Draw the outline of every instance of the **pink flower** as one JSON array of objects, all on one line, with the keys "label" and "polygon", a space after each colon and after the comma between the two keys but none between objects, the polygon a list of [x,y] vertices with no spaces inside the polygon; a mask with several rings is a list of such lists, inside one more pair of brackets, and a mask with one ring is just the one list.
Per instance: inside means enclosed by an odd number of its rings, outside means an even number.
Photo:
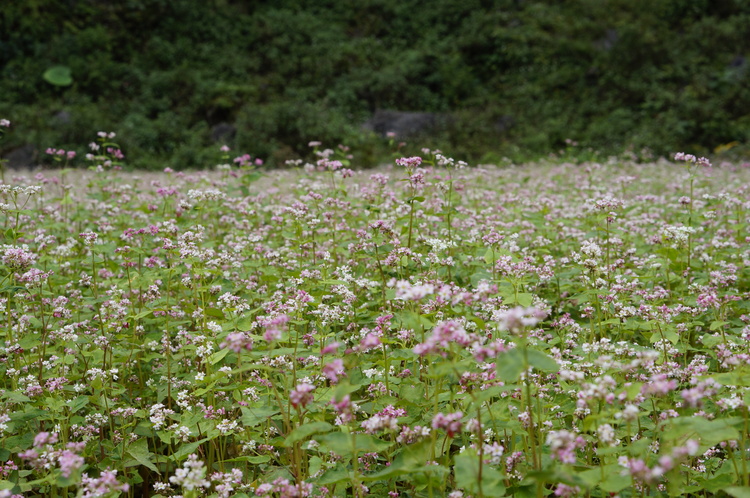
[{"label": "pink flower", "polygon": [[444,429],[449,437],[453,437],[460,431],[462,426],[460,420],[463,416],[462,412],[458,411],[451,414],[444,415],[443,413],[439,413],[434,416],[432,422],[432,429]]},{"label": "pink flower", "polygon": [[410,168],[415,168],[420,166],[422,162],[422,158],[417,156],[407,157],[396,159],[396,164],[403,167]]},{"label": "pink flower", "polygon": [[251,351],[253,344],[253,339],[242,332],[236,332],[234,333],[230,333],[220,345],[221,348],[226,348],[238,354],[243,350]]},{"label": "pink flower", "polygon": [[345,376],[344,364],[342,359],[335,359],[324,366],[322,370],[322,374],[334,384],[338,382],[340,376]]},{"label": "pink flower", "polygon": [[306,406],[313,401],[314,398],[312,392],[316,387],[308,383],[301,383],[296,386],[295,389],[290,392],[289,397],[290,402],[293,407],[297,408]]},{"label": "pink flower", "polygon": [[576,449],[583,448],[586,444],[584,439],[572,432],[564,430],[552,431],[547,435],[547,442],[552,452],[552,459],[557,460],[563,463],[574,464],[576,460]]}]

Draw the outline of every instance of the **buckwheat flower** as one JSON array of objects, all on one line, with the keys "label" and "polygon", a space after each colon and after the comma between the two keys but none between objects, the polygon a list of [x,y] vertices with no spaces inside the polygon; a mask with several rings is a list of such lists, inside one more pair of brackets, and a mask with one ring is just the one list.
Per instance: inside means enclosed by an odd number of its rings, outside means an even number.
[{"label": "buckwheat flower", "polygon": [[113,470],[107,469],[100,474],[99,478],[90,478],[87,473],[82,476],[80,492],[82,492],[81,497],[85,498],[104,497],[111,493],[120,492],[127,492],[129,489],[129,484],[125,483],[120,483],[117,479],[117,470]]},{"label": "buckwheat flower", "polygon": [[169,481],[173,484],[181,486],[183,490],[190,491],[196,490],[202,488],[207,488],[211,485],[206,479],[206,469],[203,462],[199,460],[197,454],[191,454],[184,463],[182,468],[176,470],[175,475],[170,477]]},{"label": "buckwheat flower", "polygon": [[446,356],[446,351],[450,349],[451,345],[455,343],[464,348],[469,346],[474,341],[472,335],[468,334],[463,326],[457,321],[449,320],[451,321],[442,322],[438,324],[433,328],[432,333],[424,342],[419,344],[414,347],[414,352],[421,356],[437,353]]},{"label": "buckwheat flower", "polygon": [[7,423],[11,421],[10,417],[7,414],[3,413],[4,414],[0,414],[0,435],[7,431],[8,427]]},{"label": "buckwheat flower", "polygon": [[228,349],[238,354],[244,350],[250,351],[253,347],[253,339],[245,334],[244,332],[233,332],[235,333],[230,333],[220,345],[220,347]]},{"label": "buckwheat flower", "polygon": [[86,231],[79,234],[79,238],[83,239],[83,243],[88,246],[92,245],[96,242],[98,238],[98,234],[95,233],[90,231]]},{"label": "buckwheat flower", "polygon": [[609,446],[613,446],[617,444],[615,437],[615,432],[613,427],[609,424],[604,424],[598,427],[597,432],[600,442],[605,445]]},{"label": "buckwheat flower", "polygon": [[293,407],[298,408],[302,407],[303,408],[313,401],[314,399],[312,392],[316,387],[308,383],[300,383],[290,392],[289,397],[290,402]]},{"label": "buckwheat flower", "polygon": [[168,416],[174,413],[174,411],[166,408],[163,404],[154,404],[150,409],[150,415],[149,419],[152,423],[154,425],[154,429],[158,430],[164,427],[166,420]]},{"label": "buckwheat flower", "polygon": [[521,307],[515,307],[493,316],[498,320],[499,329],[508,331],[513,334],[517,334],[527,328],[532,327],[541,321],[546,315],[545,311],[532,307],[525,308]]},{"label": "buckwheat flower", "polygon": [[4,127],[6,128],[10,127],[11,123],[9,120],[5,119],[0,119],[0,127]]},{"label": "buckwheat flower", "polygon": [[458,411],[451,414],[447,414],[439,413],[434,416],[431,425],[433,429],[444,429],[449,437],[453,437],[460,431],[462,426],[460,420],[463,416],[462,412]]},{"label": "buckwheat flower", "polygon": [[266,328],[264,335],[264,341],[271,342],[281,339],[283,331],[287,330],[287,324],[290,319],[286,314],[282,314],[270,317],[258,317],[257,322]]},{"label": "buckwheat flower", "polygon": [[222,420],[218,425],[217,423],[216,429],[223,435],[231,434],[237,430],[239,426],[237,420]]},{"label": "buckwheat flower", "polygon": [[74,471],[82,467],[84,463],[84,458],[67,449],[61,452],[58,457],[58,463],[63,477],[69,478]]},{"label": "buckwheat flower", "polygon": [[389,287],[395,287],[396,293],[396,299],[401,300],[405,300],[418,301],[429,295],[434,294],[436,288],[431,284],[413,284],[405,280],[397,280],[393,279],[388,284]]},{"label": "buckwheat flower", "polygon": [[552,452],[552,458],[563,463],[574,464],[576,460],[575,449],[583,448],[586,444],[584,439],[572,432],[564,430],[552,431],[547,435],[547,442]]},{"label": "buckwheat flower", "polygon": [[323,367],[322,372],[323,376],[327,378],[332,384],[337,384],[340,376],[344,376],[345,374],[343,359],[337,358],[328,363]]},{"label": "buckwheat flower", "polygon": [[360,342],[358,349],[360,351],[365,352],[378,347],[381,343],[379,335],[376,333],[371,332],[366,335]]},{"label": "buckwheat flower", "polygon": [[502,456],[505,449],[503,446],[496,442],[492,442],[491,444],[485,444],[483,447],[483,454],[488,458],[488,462],[492,465],[500,465],[502,462]]},{"label": "buckwheat flower", "polygon": [[417,156],[412,157],[404,157],[400,158],[395,161],[398,166],[406,167],[407,169],[419,167],[422,162],[422,158]]},{"label": "buckwheat flower", "polygon": [[554,492],[554,496],[565,498],[572,497],[578,495],[581,491],[580,487],[576,486],[571,486],[561,483],[559,483],[556,488]]},{"label": "buckwheat flower", "polygon": [[337,414],[335,422],[336,425],[345,425],[352,421],[354,417],[354,412],[357,408],[355,404],[351,402],[350,396],[347,393],[340,401],[332,400],[330,402]]},{"label": "buckwheat flower", "polygon": [[668,379],[666,374],[656,374],[650,378],[648,383],[643,385],[641,392],[646,395],[659,396],[665,396],[670,392],[677,388],[677,382],[673,379]]},{"label": "buckwheat flower", "polygon": [[692,227],[682,226],[666,226],[662,228],[662,236],[665,241],[671,242],[673,247],[677,248],[686,246],[690,235],[695,234],[696,233],[696,229]]},{"label": "buckwheat flower", "polygon": [[681,161],[694,163],[696,162],[696,158],[694,155],[690,154],[686,154],[683,152],[679,152],[675,154],[674,159],[677,161]]},{"label": "buckwheat flower", "polygon": [[366,433],[370,434],[374,434],[383,430],[392,430],[394,431],[398,429],[397,418],[400,417],[406,416],[406,411],[400,408],[396,408],[389,404],[385,409],[362,422],[362,426]]},{"label": "buckwheat flower", "polygon": [[37,256],[29,250],[28,246],[24,244],[25,245],[19,246],[4,245],[2,248],[3,252],[2,262],[10,271],[26,271],[32,264],[36,262]]},{"label": "buckwheat flower", "polygon": [[191,436],[191,432],[189,428],[183,425],[175,424],[168,429],[173,430],[175,438],[183,442],[188,442]]},{"label": "buckwheat flower", "polygon": [[41,448],[47,445],[51,445],[57,443],[58,439],[58,433],[40,432],[35,436],[33,445],[37,448]]},{"label": "buckwheat flower", "polygon": [[627,404],[622,411],[615,414],[615,418],[624,420],[631,423],[637,421],[639,410],[637,406],[631,404]]},{"label": "buckwheat flower", "polygon": [[328,344],[321,349],[321,355],[332,354],[336,353],[341,344],[338,342],[333,342],[329,344]]},{"label": "buckwheat flower", "polygon": [[52,271],[44,272],[38,269],[32,268],[23,274],[19,277],[19,281],[31,285],[40,285],[44,283],[54,272]]}]

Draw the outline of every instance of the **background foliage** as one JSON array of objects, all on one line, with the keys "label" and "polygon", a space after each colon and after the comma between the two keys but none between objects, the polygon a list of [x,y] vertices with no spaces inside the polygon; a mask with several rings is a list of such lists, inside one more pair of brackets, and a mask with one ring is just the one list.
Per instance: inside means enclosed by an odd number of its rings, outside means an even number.
[{"label": "background foliage", "polygon": [[[604,154],[647,148],[660,155],[680,150],[705,153],[738,141],[741,154],[748,139],[750,91],[747,54],[750,43],[750,4],[737,0],[573,0],[564,2],[521,0],[433,0],[426,9],[421,2],[400,0],[282,0],[250,2],[222,0],[25,0],[4,5],[0,20],[0,114],[15,123],[1,153],[30,142],[40,151],[50,146],[70,148],[85,141],[97,130],[115,130],[132,165],[144,167],[204,166],[218,158],[211,128],[226,122],[237,128],[229,146],[276,162],[306,153],[308,140],[321,140],[328,145],[344,142],[374,162],[382,150],[382,141],[362,131],[361,125],[377,109],[450,113],[448,124],[420,142],[472,160],[525,159],[565,148],[566,138]],[[71,83],[57,73],[44,73],[58,66],[70,69]]]}]

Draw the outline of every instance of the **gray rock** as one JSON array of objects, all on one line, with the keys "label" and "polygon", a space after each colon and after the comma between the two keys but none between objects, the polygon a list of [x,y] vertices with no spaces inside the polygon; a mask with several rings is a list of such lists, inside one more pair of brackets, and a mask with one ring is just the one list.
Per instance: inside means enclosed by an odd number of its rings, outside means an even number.
[{"label": "gray rock", "polygon": [[38,155],[34,146],[30,144],[25,144],[23,146],[13,149],[6,154],[4,158],[8,160],[6,166],[12,169],[21,169],[26,168],[30,169],[35,166]]},{"label": "gray rock", "polygon": [[214,142],[229,142],[233,140],[236,134],[237,130],[234,126],[226,122],[222,122],[215,125],[211,128],[211,137]]},{"label": "gray rock", "polygon": [[381,136],[385,137],[388,132],[395,133],[397,138],[407,138],[432,131],[444,126],[451,121],[448,115],[439,113],[423,112],[414,112],[387,110],[377,110],[371,118],[363,124],[362,128],[367,131],[371,131]]},{"label": "gray rock", "polygon": [[512,116],[508,115],[504,115],[494,120],[493,125],[495,129],[498,133],[503,133],[511,128],[515,125],[515,120]]},{"label": "gray rock", "polygon": [[66,125],[71,123],[72,119],[72,116],[70,112],[65,110],[61,110],[54,115],[53,118],[56,124],[62,124]]}]

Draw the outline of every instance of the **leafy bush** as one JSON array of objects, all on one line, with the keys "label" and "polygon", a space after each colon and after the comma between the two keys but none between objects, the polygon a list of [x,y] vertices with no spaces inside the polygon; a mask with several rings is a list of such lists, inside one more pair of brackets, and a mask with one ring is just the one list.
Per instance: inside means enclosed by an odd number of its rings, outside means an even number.
[{"label": "leafy bush", "polygon": [[[477,158],[501,145],[503,154],[542,155],[559,150],[568,138],[608,154],[646,146],[660,155],[682,148],[706,152],[730,142],[747,142],[746,112],[750,99],[747,82],[750,6],[735,0],[715,2],[605,0],[499,2],[436,0],[427,13],[418,3],[392,0],[364,1],[351,5],[295,0],[267,3],[137,0],[122,2],[36,0],[8,5],[2,18],[0,113],[34,126],[16,130],[7,147],[31,143],[41,150],[70,136],[81,137],[121,121],[124,115],[148,129],[141,133],[121,132],[122,143],[138,166],[153,167],[173,162],[168,151],[181,149],[180,167],[199,166],[213,144],[210,129],[223,122],[238,127],[236,146],[253,146],[253,153],[273,156],[277,148],[304,155],[309,139],[370,143],[359,127],[376,109],[454,113],[472,132],[435,137],[465,157]],[[72,86],[54,86],[42,77],[53,66],[71,69]],[[63,108],[73,116],[75,123],[62,127],[51,118]],[[498,116],[511,116],[513,126],[499,128],[493,125]],[[172,141],[177,134],[182,143],[159,144],[160,136]],[[94,115],[89,114],[88,103],[96,104]],[[473,119],[466,115],[481,109]]]}]

